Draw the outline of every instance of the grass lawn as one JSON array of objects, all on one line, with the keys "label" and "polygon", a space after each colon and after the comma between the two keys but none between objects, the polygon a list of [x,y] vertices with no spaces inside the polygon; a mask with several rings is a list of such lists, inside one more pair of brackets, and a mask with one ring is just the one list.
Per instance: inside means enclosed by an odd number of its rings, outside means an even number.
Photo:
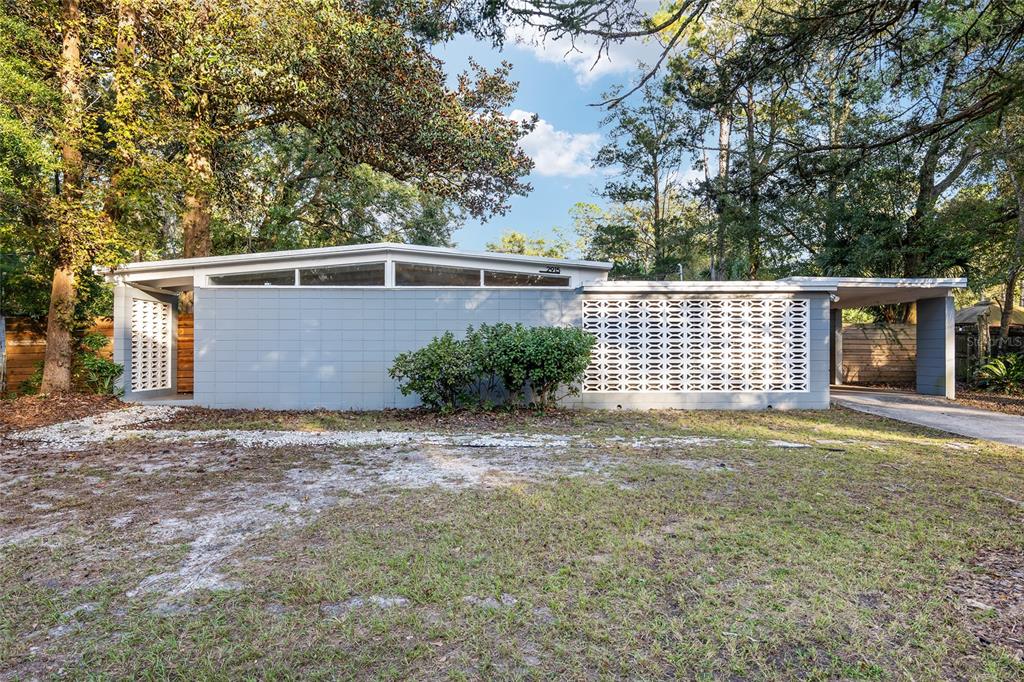
[{"label": "grass lawn", "polygon": [[[349,485],[310,507],[270,494],[298,478],[338,478],[338,460],[364,466],[368,478],[380,463],[361,447],[244,448],[190,434],[170,444],[134,437],[75,453],[28,451],[1,461],[8,474],[0,483],[0,538],[17,540],[0,548],[0,680],[7,676],[258,678],[405,678],[1020,679],[1024,676],[1024,450],[967,441],[839,409],[828,412],[702,413],[569,413],[436,419],[417,413],[361,414],[186,411],[157,429],[367,429],[570,434],[578,437],[543,455],[551,472],[491,479],[489,484],[410,486],[382,475],[370,489]],[[190,588],[142,589],[189,560],[196,545],[240,538],[214,567],[224,580]],[[461,466],[474,457],[500,468],[507,451],[437,446],[429,461]],[[419,456],[416,442],[386,451],[394,458]],[[248,526],[229,515],[251,504]],[[48,532],[38,532],[39,514],[51,519]]]}]

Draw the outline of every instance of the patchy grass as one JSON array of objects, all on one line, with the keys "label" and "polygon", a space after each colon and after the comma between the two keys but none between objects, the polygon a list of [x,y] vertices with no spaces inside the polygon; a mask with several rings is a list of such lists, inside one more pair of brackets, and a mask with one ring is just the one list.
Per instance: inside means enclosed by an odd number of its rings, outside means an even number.
[{"label": "patchy grass", "polygon": [[[282,516],[249,532],[216,567],[236,589],[202,589],[176,600],[152,592],[128,597],[147,577],[175,570],[194,553],[198,538],[153,536],[161,519],[211,517],[245,507],[263,511],[272,500],[267,491],[293,490],[296,468],[307,478],[360,455],[357,451],[247,450],[212,443],[157,446],[122,441],[85,453],[19,457],[16,483],[0,487],[0,512],[10,528],[32,523],[31,503],[51,496],[64,514],[49,535],[0,549],[0,673],[22,678],[62,672],[71,677],[519,678],[1020,679],[1019,604],[978,595],[1019,591],[1024,543],[1024,453],[1005,446],[967,442],[846,410],[823,413],[563,413],[470,425],[420,424],[430,430],[538,431],[586,435],[594,441],[556,453],[555,475],[494,486],[382,487]],[[254,415],[190,413],[171,427],[412,429],[416,419],[405,415]],[[713,445],[640,449],[601,440],[614,435],[705,436],[728,439]],[[603,471],[564,468],[601,455],[610,456]],[[707,471],[673,464],[685,458],[726,464]],[[771,439],[806,444],[801,450],[768,447]],[[111,523],[134,513],[124,527]]]}]

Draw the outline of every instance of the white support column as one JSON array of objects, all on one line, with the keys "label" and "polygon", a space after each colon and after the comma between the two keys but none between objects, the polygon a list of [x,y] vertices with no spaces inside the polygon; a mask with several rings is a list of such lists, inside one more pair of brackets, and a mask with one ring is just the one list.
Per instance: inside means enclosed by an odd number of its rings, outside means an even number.
[{"label": "white support column", "polygon": [[954,332],[955,318],[953,300],[951,296],[917,300],[917,325],[916,329],[917,349],[916,367],[917,379],[917,392],[922,394],[943,396],[949,399],[955,398],[955,359]]}]

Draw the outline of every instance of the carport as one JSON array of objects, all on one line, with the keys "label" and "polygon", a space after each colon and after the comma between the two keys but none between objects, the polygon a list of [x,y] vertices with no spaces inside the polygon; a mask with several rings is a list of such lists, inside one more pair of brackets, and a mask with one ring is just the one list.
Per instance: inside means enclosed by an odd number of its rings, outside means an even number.
[{"label": "carport", "polygon": [[834,385],[841,383],[841,368],[843,360],[842,325],[842,310],[849,308],[863,308],[887,304],[916,303],[916,391],[921,394],[940,396],[950,399],[955,398],[955,346],[954,339],[955,313],[952,291],[967,286],[966,278],[854,278],[792,277],[790,281],[809,281],[836,286],[831,304],[829,341],[830,383]]}]

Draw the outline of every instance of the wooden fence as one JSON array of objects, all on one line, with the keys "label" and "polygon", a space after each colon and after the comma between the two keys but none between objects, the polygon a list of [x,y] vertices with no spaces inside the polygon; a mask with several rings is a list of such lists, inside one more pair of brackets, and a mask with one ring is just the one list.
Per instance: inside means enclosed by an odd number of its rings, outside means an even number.
[{"label": "wooden fence", "polygon": [[842,335],[843,377],[844,383],[883,384],[907,384],[916,381],[916,330],[914,325],[905,324],[877,325],[844,325]]},{"label": "wooden fence", "polygon": [[[7,318],[5,338],[6,363],[0,363],[6,370],[5,382],[6,390],[15,392],[29,378],[44,359],[46,346],[45,335],[45,323],[22,318]],[[178,318],[178,354],[177,377],[178,392],[189,393],[193,391],[193,318],[191,314],[181,314]],[[113,334],[113,325],[111,318],[100,318],[88,329],[86,333],[100,333],[111,339]],[[102,352],[109,358],[112,350],[109,344]]]}]

